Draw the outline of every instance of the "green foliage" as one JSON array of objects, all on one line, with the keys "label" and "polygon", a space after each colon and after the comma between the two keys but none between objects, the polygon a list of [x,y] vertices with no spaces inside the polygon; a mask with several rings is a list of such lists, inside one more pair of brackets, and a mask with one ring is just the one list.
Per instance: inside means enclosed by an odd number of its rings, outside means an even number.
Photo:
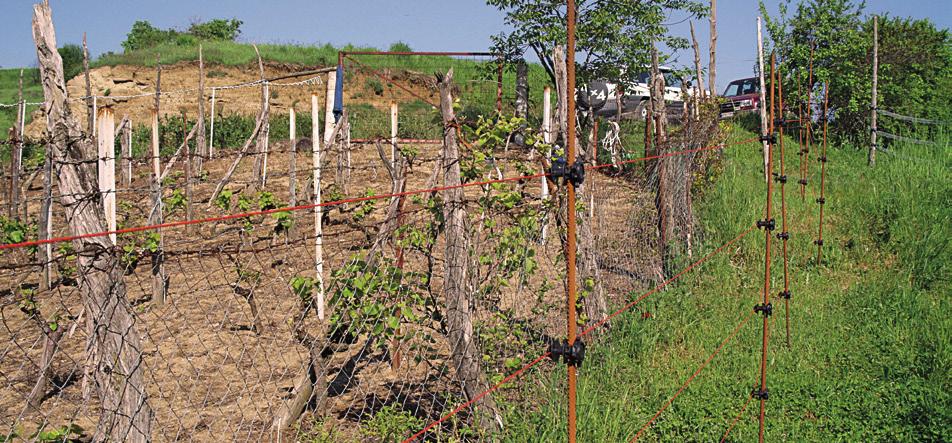
[{"label": "green foliage", "polygon": [[[868,138],[872,72],[872,16],[863,16],[864,4],[848,0],[812,0],[799,3],[792,12],[791,0],[780,3],[779,15],[771,17],[761,1],[761,12],[765,17],[770,44],[777,49],[778,60],[785,72],[784,94],[794,100],[797,90],[804,91],[798,100],[805,102],[807,92],[813,93],[812,103],[823,103],[823,84],[829,83],[829,109],[836,123],[830,126],[830,134],[836,143],[865,142]],[[939,29],[928,19],[893,18],[886,16],[879,20],[879,107],[909,115],[947,120],[952,117],[952,92],[948,86],[952,85],[952,36],[947,29]],[[878,125],[889,132],[900,133],[910,129],[907,124],[881,117]],[[807,85],[811,44],[814,48],[814,85]]]},{"label": "green foliage", "polygon": [[423,419],[419,418],[395,405],[386,405],[374,414],[373,418],[366,422],[361,432],[366,436],[379,438],[386,442],[399,441],[416,431],[425,425]]},{"label": "green foliage", "polygon": [[387,338],[398,336],[399,325],[404,322],[414,323],[439,319],[434,299],[424,296],[425,287],[428,282],[426,275],[401,270],[382,258],[378,258],[375,266],[371,267],[360,258],[355,257],[342,267],[334,271],[328,287],[333,294],[329,303],[335,307],[330,320],[333,329],[353,334],[365,333],[378,338]]},{"label": "green foliage", "polygon": [[275,197],[273,193],[266,191],[259,191],[257,198],[258,202],[258,206],[260,210],[265,211],[278,208],[280,204],[276,197]]},{"label": "green foliage", "polygon": [[84,429],[75,423],[48,430],[40,430],[32,437],[34,441],[45,443],[77,443],[85,440]]},{"label": "green foliage", "polygon": [[228,19],[214,19],[206,22],[195,22],[189,26],[188,33],[201,40],[218,40],[233,41],[237,39],[240,34],[240,28],[244,21],[236,19],[226,20]]},{"label": "green foliage", "polygon": [[234,41],[240,33],[240,26],[244,23],[236,19],[214,19],[207,22],[193,22],[185,33],[171,29],[160,29],[153,26],[149,21],[141,20],[135,22],[125,40],[121,44],[125,52],[130,52],[148,49],[164,44],[170,44],[182,47],[194,47],[199,40],[224,41]]},{"label": "green foliage", "polygon": [[183,190],[179,189],[174,189],[169,197],[165,201],[164,207],[166,212],[166,215],[170,215],[185,208],[187,201],[186,197]]},{"label": "green foliage", "polygon": [[305,277],[295,276],[290,280],[290,284],[295,295],[301,300],[303,304],[308,305],[312,304],[313,294],[315,287],[315,280],[309,277]]},{"label": "green foliage", "polygon": [[[583,85],[595,79],[616,79],[623,83],[631,83],[650,61],[650,48],[653,41],[674,51],[688,47],[687,39],[670,35],[664,23],[670,16],[687,14],[688,18],[700,18],[708,11],[702,2],[686,0],[616,1],[578,0],[577,5],[576,46],[579,53],[589,55],[576,61],[578,83]],[[554,0],[487,0],[488,4],[506,13],[506,24],[513,30],[492,37],[495,49],[511,58],[521,58],[529,48],[541,59],[552,76],[551,54],[553,46],[565,44],[566,28],[564,1]]]},{"label": "green foliage", "polygon": [[83,50],[79,45],[73,44],[67,44],[57,49],[62,59],[63,63],[64,76],[67,81],[82,72],[83,68]]},{"label": "green foliage", "polygon": [[218,207],[223,211],[228,211],[231,206],[231,202],[233,195],[233,191],[227,189],[223,189],[215,199],[214,204]]},{"label": "green foliage", "polygon": [[412,48],[406,43],[402,41],[398,41],[390,45],[388,51],[393,52],[412,52]]},{"label": "green foliage", "polygon": [[125,51],[134,51],[155,46],[161,43],[173,41],[179,33],[172,29],[165,30],[159,29],[153,26],[149,21],[143,20],[135,21],[126,39],[121,45]]},{"label": "green foliage", "polygon": [[384,93],[384,89],[383,85],[379,79],[372,77],[368,77],[365,83],[367,88],[373,91],[374,95],[380,96]]}]

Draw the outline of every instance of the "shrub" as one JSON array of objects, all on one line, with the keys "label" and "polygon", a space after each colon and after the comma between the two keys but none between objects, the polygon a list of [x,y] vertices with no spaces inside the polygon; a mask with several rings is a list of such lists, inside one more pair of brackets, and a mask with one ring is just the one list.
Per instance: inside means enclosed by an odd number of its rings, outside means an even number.
[{"label": "shrub", "polygon": [[67,44],[57,50],[58,51],[63,61],[64,76],[68,80],[79,74],[83,68],[83,50],[79,45],[73,44]]},{"label": "shrub", "polygon": [[187,32],[198,39],[207,40],[223,40],[232,41],[236,40],[240,33],[240,28],[244,21],[236,19],[214,19],[203,23],[199,22],[192,23]]}]

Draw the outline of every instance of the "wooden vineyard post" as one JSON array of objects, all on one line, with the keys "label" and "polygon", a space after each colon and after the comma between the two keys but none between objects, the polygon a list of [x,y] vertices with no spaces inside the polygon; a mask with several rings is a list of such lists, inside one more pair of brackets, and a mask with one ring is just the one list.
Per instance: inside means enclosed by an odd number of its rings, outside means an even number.
[{"label": "wooden vineyard post", "polygon": [[294,109],[290,107],[289,112],[289,140],[290,144],[289,163],[289,206],[297,206],[296,185],[296,157],[297,151],[296,128],[296,117]]},{"label": "wooden vineyard post", "polygon": [[[117,441],[140,443],[151,441],[153,418],[146,387],[146,366],[143,361],[143,345],[138,332],[137,318],[132,311],[117,254],[110,252],[113,246],[105,236],[97,235],[107,229],[99,204],[89,204],[90,195],[95,199],[96,187],[91,168],[84,163],[90,159],[89,153],[97,150],[69,110],[61,59],[57,53],[57,45],[50,6],[46,2],[33,5],[32,31],[35,44],[49,127],[56,128],[51,142],[58,180],[59,201],[68,215],[67,221],[76,251],[81,254],[77,264],[77,274],[83,277],[77,291],[86,312],[87,337],[85,366],[95,380],[98,419],[92,441]],[[109,131],[114,133],[114,126],[108,126]]]},{"label": "wooden vineyard post", "polygon": [[[151,122],[152,130],[151,135],[152,179],[152,197],[153,201],[149,217],[149,225],[158,225],[163,223],[163,213],[162,194],[160,148],[158,109],[160,93],[160,77],[157,77],[156,98],[156,107],[153,111]],[[163,306],[166,302],[167,289],[166,276],[164,268],[164,245],[163,232],[160,227],[155,232],[158,237],[158,247],[152,254],[152,301]]]},{"label": "wooden vineyard post", "polygon": [[[260,53],[256,45],[252,45],[255,51],[258,64],[261,87],[261,111],[254,132],[256,138],[255,147],[255,158],[253,170],[254,174],[255,186],[260,189],[264,187],[266,183],[266,179],[269,125],[270,107],[270,94],[262,60]],[[233,167],[219,185],[218,188],[212,197],[214,198],[227,181],[234,169]],[[237,166],[237,162],[233,165]],[[240,160],[241,156],[237,159]]]},{"label": "wooden vineyard post", "polygon": [[[185,197],[186,221],[193,220],[192,203],[192,190],[193,164],[192,151],[189,145],[187,117],[184,109],[181,114],[183,126],[182,130],[184,155],[185,159]],[[187,233],[192,231],[192,225],[188,224],[185,228]]]},{"label": "wooden vineyard post", "polygon": [[210,118],[209,139],[208,148],[207,150],[209,158],[214,158],[214,134],[215,124],[216,102],[216,88],[212,87],[211,90],[211,101]]},{"label": "wooden vineyard post", "polygon": [[195,169],[200,175],[203,168],[203,161],[208,155],[208,153],[205,136],[205,106],[204,108],[205,98],[204,92],[205,84],[205,74],[202,45],[199,45],[199,89],[197,125],[195,149],[196,158],[194,160],[194,165]]},{"label": "wooden vineyard post", "polygon": [[[491,433],[499,427],[501,420],[493,398],[489,395],[477,397],[487,385],[480,363],[479,352],[475,338],[472,311],[466,290],[468,260],[466,251],[467,239],[464,193],[461,187],[461,172],[456,130],[445,130],[443,137],[443,156],[444,186],[449,189],[443,190],[445,229],[444,282],[445,308],[448,331],[447,337],[451,352],[451,358],[457,381],[462,387],[465,397],[475,404],[478,424],[481,429]],[[440,93],[440,108],[444,127],[450,127],[458,122],[453,108],[452,83],[453,73],[452,69],[444,76],[438,76],[438,85]]]},{"label": "wooden vineyard post", "polygon": [[757,33],[759,82],[760,86],[758,107],[761,121],[761,140],[763,145],[764,167],[764,173],[765,181],[769,182],[770,178],[768,168],[770,154],[767,130],[768,126],[767,117],[767,104],[765,98],[765,92],[766,88],[765,84],[764,71],[763,39],[762,34],[761,18],[758,15],[757,22]]},{"label": "wooden vineyard post", "polygon": [[313,174],[313,194],[315,237],[315,258],[318,318],[324,321],[325,315],[324,283],[323,272],[323,248],[322,216],[321,173],[322,166],[321,151],[320,126],[318,117],[319,113],[318,94],[311,94],[311,110],[312,120],[311,131]]},{"label": "wooden vineyard post", "polygon": [[[49,240],[52,236],[52,144],[47,141],[44,159],[43,192],[43,197],[39,225],[39,240]],[[52,243],[47,243],[42,246],[43,254],[43,265],[41,274],[40,285],[41,291],[50,290],[52,282],[51,270],[52,264]],[[52,128],[48,124],[47,128]]]},{"label": "wooden vineyard post", "polygon": [[[104,108],[98,111],[97,122],[98,126],[98,178],[99,190],[101,195],[107,231],[115,231],[117,226],[116,213],[115,157],[115,129],[114,114],[111,108]],[[111,232],[109,237],[113,245],[116,245],[117,239],[116,232]]]},{"label": "wooden vineyard post", "polygon": [[94,137],[95,131],[94,123],[95,115],[95,111],[93,101],[90,75],[89,60],[89,56],[87,44],[86,32],[84,32],[82,40],[83,58],[83,65],[85,85],[85,91],[86,95],[85,100],[87,108],[87,131],[90,137]]},{"label": "wooden vineyard post", "polygon": [[131,188],[132,174],[132,124],[127,114],[121,120],[118,127],[120,146],[120,152],[122,163],[120,167],[123,185],[126,189]]},{"label": "wooden vineyard post", "polygon": [[22,132],[21,117],[23,113],[24,104],[22,98],[22,69],[20,75],[19,97],[16,110],[16,117],[14,125],[11,149],[11,166],[10,189],[10,200],[9,215],[11,219],[19,220],[20,216],[19,206],[20,186],[20,179],[22,156]]},{"label": "wooden vineyard post", "polygon": [[873,27],[873,57],[871,103],[871,138],[868,156],[868,166],[875,166],[877,143],[877,111],[878,65],[878,16],[874,16]]},{"label": "wooden vineyard post", "polygon": [[324,135],[323,145],[325,149],[328,149],[334,141],[332,138],[334,135],[335,118],[334,117],[333,108],[336,95],[336,71],[330,71],[327,75],[327,80],[325,100],[324,127]]},{"label": "wooden vineyard post", "polygon": [[390,120],[391,128],[390,133],[391,155],[391,168],[396,167],[396,159],[398,147],[397,145],[398,129],[398,114],[399,110],[398,105],[395,101],[390,103]]},{"label": "wooden vineyard post", "polygon": [[[547,145],[551,146],[552,140],[552,127],[551,104],[551,86],[545,86],[543,93],[543,108],[542,131],[543,142]],[[541,177],[541,189],[540,196],[543,201],[550,199],[550,193],[548,183],[548,177]],[[543,245],[546,240],[548,223],[547,218],[543,215],[540,241]],[[552,153],[550,147],[546,153],[545,161],[551,161]]]},{"label": "wooden vineyard post", "polygon": [[[698,100],[704,98],[706,91],[704,85],[703,75],[701,65],[699,47],[695,34],[695,30],[692,20],[690,23],[690,29],[694,58],[695,72],[697,83],[696,87],[697,93],[695,99]],[[697,113],[697,107],[695,104],[695,114]],[[693,116],[697,119],[697,115]]]}]

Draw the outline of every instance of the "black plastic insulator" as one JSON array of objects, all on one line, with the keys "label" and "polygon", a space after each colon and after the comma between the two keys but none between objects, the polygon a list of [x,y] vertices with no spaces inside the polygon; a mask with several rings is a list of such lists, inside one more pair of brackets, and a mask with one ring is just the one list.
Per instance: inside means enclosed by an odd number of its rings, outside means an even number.
[{"label": "black plastic insulator", "polygon": [[782,118],[778,118],[774,120],[774,123],[775,127],[785,128],[788,124],[788,121]]},{"label": "black plastic insulator", "polygon": [[766,304],[759,304],[754,306],[754,313],[762,313],[766,317],[771,316],[773,308],[771,302]]},{"label": "black plastic insulator", "polygon": [[819,246],[823,246],[824,242],[822,239],[821,239],[814,240],[814,244]]},{"label": "black plastic insulator", "polygon": [[816,199],[816,203],[823,205],[826,201],[824,197],[820,197]]},{"label": "black plastic insulator", "polygon": [[558,157],[552,161],[549,173],[555,182],[561,179],[571,183],[575,186],[579,186],[584,180],[585,173],[584,162],[580,159],[576,160],[573,164],[569,165],[564,157]]},{"label": "black plastic insulator", "polygon": [[767,142],[771,144],[776,144],[777,142],[776,135],[774,134],[770,134],[768,135],[764,135],[760,136],[759,140],[762,142]]},{"label": "black plastic insulator", "polygon": [[769,393],[767,389],[762,390],[758,388],[755,388],[755,389],[751,391],[751,396],[753,399],[762,400],[768,400],[769,398]]},{"label": "black plastic insulator", "polygon": [[827,161],[827,157],[825,156],[820,156],[819,158],[818,156],[818,161],[822,163],[828,162]]},{"label": "black plastic insulator", "polygon": [[797,182],[802,185],[806,185],[808,184],[808,180],[806,179],[801,179]]},{"label": "black plastic insulator", "polygon": [[778,294],[779,297],[787,300],[791,299],[791,294],[789,290],[783,290],[782,292],[781,290]]},{"label": "black plastic insulator", "polygon": [[775,181],[784,184],[787,182],[787,176],[785,175],[781,175],[777,173],[773,173]]},{"label": "black plastic insulator", "polygon": [[560,341],[554,339],[550,344],[549,348],[550,358],[554,361],[561,361],[570,366],[580,367],[584,359],[585,349],[585,344],[582,340],[577,338],[573,344],[569,346],[567,338]]},{"label": "black plastic insulator", "polygon": [[758,220],[756,223],[757,228],[764,228],[770,231],[774,230],[776,228],[776,224],[775,219],[772,218],[768,220]]},{"label": "black plastic insulator", "polygon": [[785,231],[777,234],[776,235],[777,238],[781,240],[788,240],[789,238],[789,233]]}]

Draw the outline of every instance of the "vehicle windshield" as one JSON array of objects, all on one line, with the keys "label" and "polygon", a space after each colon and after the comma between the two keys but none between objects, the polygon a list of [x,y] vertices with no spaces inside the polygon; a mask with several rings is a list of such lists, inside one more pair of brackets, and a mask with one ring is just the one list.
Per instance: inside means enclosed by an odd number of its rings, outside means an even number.
[{"label": "vehicle windshield", "polygon": [[[672,72],[668,71],[667,73],[663,71],[662,74],[665,80],[665,86],[670,87],[679,88],[681,85],[681,79]],[[637,83],[646,85],[650,82],[651,74],[646,72],[637,75],[635,79]]]},{"label": "vehicle windshield", "polygon": [[745,79],[731,82],[728,86],[723,95],[729,97],[757,93],[759,92],[759,85],[756,79]]}]

